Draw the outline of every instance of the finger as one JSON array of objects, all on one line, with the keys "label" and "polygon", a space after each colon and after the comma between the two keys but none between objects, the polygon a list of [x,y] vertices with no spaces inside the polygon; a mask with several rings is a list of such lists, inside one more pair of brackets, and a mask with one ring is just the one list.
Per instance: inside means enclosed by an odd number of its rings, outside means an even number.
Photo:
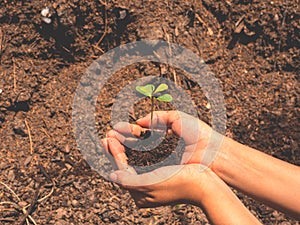
[{"label": "finger", "polygon": [[128,136],[126,137],[121,134],[118,132],[114,130],[110,130],[106,135],[108,138],[112,138],[116,139],[121,143],[127,147],[131,148],[135,146],[139,139],[135,137],[128,137]]},{"label": "finger", "polygon": [[135,124],[131,124],[126,122],[120,122],[113,126],[114,130],[115,130],[120,133],[126,136],[132,136],[132,135],[136,137],[140,137],[141,134],[145,129],[140,126]]},{"label": "finger", "polygon": [[144,191],[146,192],[151,190],[152,185],[154,185],[158,183],[163,182],[169,179],[180,171],[184,166],[185,165],[180,165],[176,166],[171,166],[163,167],[147,173],[136,175],[138,174],[133,174],[125,170],[119,170],[112,173],[113,178],[114,176],[114,181],[119,183],[125,188],[131,190],[140,191]]},{"label": "finger", "polygon": [[[198,119],[185,113],[178,111],[156,111],[153,115],[152,123],[153,127],[157,127],[171,128],[175,134],[183,138],[186,144],[191,144],[195,143],[201,139],[199,138],[204,138],[209,136],[209,132],[211,128],[206,124]],[[147,116],[138,120],[137,124],[143,127],[149,127],[151,123],[151,116],[147,114]]]},{"label": "finger", "polygon": [[107,140],[109,152],[111,153],[114,158],[115,161],[119,169],[123,170],[128,168],[128,163],[127,161],[128,159],[125,153],[125,149],[124,147],[117,139],[113,138],[108,138]]},{"label": "finger", "polygon": [[[179,119],[179,115],[177,111],[157,111],[153,112],[152,126],[156,128],[163,127],[171,127],[172,124]],[[137,124],[143,127],[150,128],[151,122],[151,114],[148,114],[147,116],[138,120],[137,119]]]},{"label": "finger", "polygon": [[109,138],[114,138],[118,140],[119,142],[124,143],[126,138],[125,136],[124,136],[120,133],[114,130],[110,130],[110,131],[106,133],[106,137]]},{"label": "finger", "polygon": [[103,138],[101,141],[103,145],[104,149],[104,151],[103,152],[108,159],[112,165],[112,166],[115,170],[119,168],[118,167],[116,163],[114,158],[113,157],[110,153],[108,141],[109,138]]}]

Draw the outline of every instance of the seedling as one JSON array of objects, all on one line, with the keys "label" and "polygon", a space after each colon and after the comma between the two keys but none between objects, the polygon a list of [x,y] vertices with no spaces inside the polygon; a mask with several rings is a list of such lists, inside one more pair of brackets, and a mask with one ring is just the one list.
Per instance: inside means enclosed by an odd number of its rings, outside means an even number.
[{"label": "seedling", "polygon": [[172,96],[169,94],[162,94],[161,92],[168,90],[168,85],[163,83],[162,82],[156,89],[154,85],[150,84],[148,84],[144,86],[136,86],[136,91],[147,97],[149,97],[151,100],[151,120],[150,127],[152,131],[152,123],[154,107],[154,101],[157,100],[163,102],[171,102],[172,100]]}]

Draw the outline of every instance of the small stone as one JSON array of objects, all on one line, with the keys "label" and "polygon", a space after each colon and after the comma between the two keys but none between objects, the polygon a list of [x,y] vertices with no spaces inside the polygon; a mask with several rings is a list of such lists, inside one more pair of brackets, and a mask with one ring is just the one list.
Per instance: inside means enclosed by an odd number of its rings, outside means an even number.
[{"label": "small stone", "polygon": [[3,90],[1,88],[0,90],[0,94],[2,94]]},{"label": "small stone", "polygon": [[42,8],[41,15],[44,17],[49,17],[50,11],[51,10],[47,7],[43,9]]},{"label": "small stone", "polygon": [[7,178],[9,181],[13,181],[15,178],[15,174],[13,170],[10,170],[8,173]]},{"label": "small stone", "polygon": [[17,204],[22,208],[23,208],[28,205],[28,203],[24,201],[22,201]]},{"label": "small stone", "polygon": [[79,206],[79,202],[78,201],[74,199],[74,201],[73,199],[71,203],[73,207],[78,207]]},{"label": "small stone", "polygon": [[123,18],[124,20],[127,14],[126,10],[122,10],[118,13],[120,14],[119,19],[123,20]]},{"label": "small stone", "polygon": [[49,18],[44,17],[42,18],[43,22],[46,22],[44,23],[49,24],[53,21]]},{"label": "small stone", "polygon": [[25,160],[24,162],[24,166],[27,167],[30,163],[32,159],[32,156],[28,156]]},{"label": "small stone", "polygon": [[209,103],[207,103],[206,106],[207,109],[211,109],[211,104]]}]

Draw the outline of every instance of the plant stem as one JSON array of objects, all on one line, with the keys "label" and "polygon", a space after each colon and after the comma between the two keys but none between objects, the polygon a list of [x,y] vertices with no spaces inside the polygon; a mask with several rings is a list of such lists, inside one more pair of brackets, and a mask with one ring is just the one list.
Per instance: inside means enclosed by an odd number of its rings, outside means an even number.
[{"label": "plant stem", "polygon": [[154,98],[155,97],[151,96],[151,121],[150,125],[151,133],[153,129],[152,125],[153,127],[153,121],[152,123],[153,118],[154,104]]}]

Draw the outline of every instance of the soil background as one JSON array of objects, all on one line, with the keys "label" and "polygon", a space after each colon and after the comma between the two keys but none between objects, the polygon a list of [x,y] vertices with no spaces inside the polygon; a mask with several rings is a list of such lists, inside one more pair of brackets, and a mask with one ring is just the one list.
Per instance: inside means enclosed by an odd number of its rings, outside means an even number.
[{"label": "soil background", "polygon": [[[300,166],[299,134],[299,42],[300,16],[298,0],[272,1],[243,0],[159,1],[109,1],[99,0],[23,1],[1,0],[0,5],[0,189],[0,224],[26,224],[26,215],[20,210],[27,205],[27,211],[38,224],[208,224],[207,220],[201,209],[188,205],[169,206],[152,209],[138,209],[127,192],[103,178],[89,167],[76,145],[72,124],[72,106],[74,93],[81,77],[92,62],[107,51],[122,44],[143,39],[160,39],[188,48],[201,57],[218,79],[223,90],[228,118],[227,135],[240,142],[258,149],[275,157]],[[145,62],[127,66],[113,76],[99,94],[96,119],[100,140],[111,127],[110,120],[114,98],[124,86],[138,78],[153,75],[167,78],[174,81],[191,96],[200,118],[206,122],[211,123],[209,103],[198,86],[180,70],[163,64]],[[299,224],[299,222],[236,191],[238,196],[252,213],[265,224]],[[150,109],[148,100],[142,100],[132,108],[131,121],[148,113]],[[48,6],[52,15],[50,24],[43,22],[41,11]],[[172,109],[172,105],[158,104],[155,109]],[[17,199],[7,187],[16,193]]]}]

